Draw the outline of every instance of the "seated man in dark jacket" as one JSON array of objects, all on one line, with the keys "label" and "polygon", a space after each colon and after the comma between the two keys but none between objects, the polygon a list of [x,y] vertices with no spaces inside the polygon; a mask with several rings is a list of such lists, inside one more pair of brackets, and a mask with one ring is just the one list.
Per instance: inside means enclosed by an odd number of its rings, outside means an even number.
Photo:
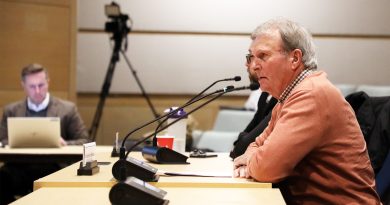
[{"label": "seated man in dark jacket", "polygon": [[[259,98],[257,105],[257,110],[252,120],[247,126],[244,131],[239,134],[238,139],[234,143],[233,149],[230,153],[230,157],[234,159],[235,158],[243,154],[247,148],[249,144],[253,142],[257,136],[259,136],[267,126],[269,121],[271,117],[271,112],[273,108],[277,102],[277,100],[265,92],[262,92]],[[258,83],[257,77],[255,73],[249,69],[248,65],[246,65],[249,76],[251,83]]]},{"label": "seated man in dark jacket", "polygon": [[234,159],[235,158],[243,154],[250,143],[254,141],[256,137],[260,135],[267,126],[271,116],[272,107],[273,108],[277,101],[275,98],[271,97],[269,101],[267,101],[268,93],[262,92],[258,102],[258,108],[253,118],[244,131],[239,134],[238,139],[234,143],[233,149],[230,153],[230,157]]}]

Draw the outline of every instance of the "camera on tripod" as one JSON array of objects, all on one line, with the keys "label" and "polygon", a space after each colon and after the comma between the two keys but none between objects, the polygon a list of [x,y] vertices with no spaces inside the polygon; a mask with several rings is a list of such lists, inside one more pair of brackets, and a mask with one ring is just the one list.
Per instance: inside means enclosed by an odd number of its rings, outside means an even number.
[{"label": "camera on tripod", "polygon": [[106,22],[105,27],[105,31],[108,32],[112,32],[112,33],[121,35],[122,38],[124,34],[125,35],[130,32],[130,28],[127,25],[127,20],[129,20],[129,16],[121,13],[120,8],[118,4],[114,2],[110,3],[112,4],[106,5],[105,6],[105,12],[106,16],[110,18],[111,20],[110,22]]}]

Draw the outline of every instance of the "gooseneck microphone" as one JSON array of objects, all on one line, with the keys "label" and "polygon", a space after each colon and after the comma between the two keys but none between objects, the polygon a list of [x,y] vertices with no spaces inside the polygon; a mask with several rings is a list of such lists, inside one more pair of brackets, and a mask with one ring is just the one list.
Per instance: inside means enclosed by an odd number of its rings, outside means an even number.
[{"label": "gooseneck microphone", "polygon": [[[236,76],[232,78],[221,79],[214,82],[207,87],[199,93],[185,103],[185,105],[189,103],[190,103],[195,100],[200,96],[206,91],[216,84],[216,83],[226,81],[240,81],[241,79],[241,77],[240,76]],[[169,117],[176,114],[176,112],[178,112],[182,109],[177,108],[176,109],[169,112],[164,116],[167,118],[163,119],[165,120],[159,121],[159,123],[157,127],[156,126],[155,133],[159,127],[165,122],[167,121]],[[153,146],[157,146],[156,136],[154,136],[153,141]],[[229,86],[225,87],[228,88]],[[233,88],[235,87],[233,86],[232,86]]]},{"label": "gooseneck microphone", "polygon": [[203,90],[198,94],[192,98],[186,103],[188,103],[194,100],[200,96],[206,91],[216,84],[217,83],[225,81],[240,81],[241,79],[241,77],[240,76],[236,76],[232,78],[229,78],[218,80],[214,82]]},{"label": "gooseneck microphone", "polygon": [[[119,182],[112,187],[109,194],[110,202],[117,204],[125,204],[131,201],[137,201],[143,204],[167,204],[163,199],[166,194],[165,191],[153,186],[141,186],[146,183],[143,181],[157,181],[159,176],[156,175],[157,169],[147,164],[127,156],[133,148],[156,134],[154,133],[151,134],[131,147],[125,156],[125,159],[122,158],[115,163],[112,168],[112,174]],[[220,93],[219,95],[209,100],[188,113],[190,114],[227,92],[234,89],[233,85],[214,92],[208,95],[202,97],[185,104],[189,105],[213,94]],[[171,123],[156,132],[156,133],[161,131],[185,117],[185,114]],[[150,158],[157,155],[150,152],[142,155],[146,158],[145,155]],[[161,148],[161,150],[165,150],[165,153],[171,153],[169,148]],[[188,157],[182,155],[185,162]],[[121,152],[125,151],[121,147]],[[179,157],[182,154],[178,153],[177,153]],[[175,151],[171,150],[175,155]]]},{"label": "gooseneck microphone", "polygon": [[258,90],[260,88],[260,84],[256,82],[255,83],[251,83],[249,86],[245,86],[234,89],[235,90],[243,90],[250,89],[251,91]]},{"label": "gooseneck microphone", "polygon": [[241,77],[240,76],[236,76],[232,79],[228,79],[230,80],[239,81],[241,80]]},{"label": "gooseneck microphone", "polygon": [[[142,151],[143,157],[149,161],[157,163],[177,164],[181,164],[186,163],[187,157],[173,150],[164,147],[150,146],[145,146]],[[246,86],[235,88],[233,86],[229,86],[221,90],[219,90],[220,94],[205,102],[189,112],[187,115],[192,113],[196,111],[211,102],[215,100],[224,94],[228,92],[236,91],[241,90],[248,89],[255,90],[259,88],[258,84],[251,84],[250,86]],[[160,129],[158,129],[162,124],[164,122],[161,122],[154,132],[154,137],[155,139],[157,134],[165,129],[170,126],[184,118],[186,118],[186,115],[180,116],[175,120],[164,127]]]},{"label": "gooseneck microphone", "polygon": [[[157,121],[161,121],[159,120],[161,119],[168,116],[169,115],[173,115],[181,109],[179,108],[177,108],[166,114],[156,118],[142,125],[135,129],[134,129],[127,134],[122,141],[122,143],[120,149],[126,151],[125,146],[126,141],[129,136],[135,132]],[[210,85],[188,101],[187,102],[185,105],[195,100],[196,99],[209,89],[216,84],[220,82],[227,81],[240,81],[242,77],[238,76],[233,77],[235,78],[227,78],[215,81]],[[112,154],[112,156],[118,156],[118,155],[116,148],[114,148]],[[119,156],[122,160],[124,156]]]},{"label": "gooseneck microphone", "polygon": [[[211,93],[201,97],[191,102],[187,103],[184,105],[174,110],[179,110],[184,108],[192,104],[210,96],[218,93],[223,94],[230,91],[235,90],[234,87],[235,86],[228,86],[223,89],[220,89],[215,91]],[[130,147],[125,156],[125,158],[127,158],[129,153],[137,146],[156,134],[156,132],[152,133],[154,134],[149,135],[141,140]],[[178,118],[178,119],[167,125],[160,130],[157,131],[157,133],[160,132],[169,126],[175,123],[184,117],[192,113],[190,112],[183,116]],[[207,102],[206,104],[208,104]]]},{"label": "gooseneck microphone", "polygon": [[[157,146],[157,141],[156,139],[157,131],[162,125],[165,122],[169,119],[169,116],[175,114],[175,113],[171,114],[168,114],[166,118],[164,120],[160,121],[154,132],[155,134],[153,138],[153,142],[152,144],[153,146]],[[221,92],[224,92],[228,90],[234,89],[234,86],[228,86],[224,88],[216,91],[206,96],[207,97],[214,94]],[[191,103],[194,100],[198,101],[198,99],[195,98],[201,96],[199,95],[198,95],[194,98],[193,98],[186,103],[185,106],[187,103]],[[241,77],[239,76],[234,77],[236,78],[230,78],[233,79],[238,78],[240,81]],[[199,100],[204,99],[204,97],[200,99]]]},{"label": "gooseneck microphone", "polygon": [[[123,157],[114,164],[112,168],[112,173],[115,179],[122,181],[126,179],[128,175],[129,176],[134,176],[141,179],[145,181],[154,181],[158,180],[158,176],[155,175],[158,169],[153,168],[149,165],[140,161],[134,159],[128,156],[131,150],[151,137],[177,122],[186,116],[181,116],[172,122],[163,127],[156,132],[149,135],[141,140],[137,143],[132,146],[125,155],[125,149],[121,147],[121,150]],[[208,100],[192,110],[187,114],[190,114],[196,111],[211,102],[215,100],[224,94],[229,92],[248,89],[254,90],[258,89],[258,86],[254,86],[246,86],[235,88],[232,86],[227,87],[202,97],[186,105],[187,106],[191,104],[204,98],[214,94],[219,93],[218,95]],[[149,160],[154,161],[156,156],[152,156],[158,152],[152,151],[148,153],[143,153],[144,157]],[[170,155],[173,152],[176,156],[176,153],[181,155],[181,154],[169,149],[165,148],[160,148],[163,150],[165,149]],[[188,158],[184,154],[185,160]],[[182,105],[181,109],[185,107]]]},{"label": "gooseneck microphone", "polygon": [[[260,86],[259,82],[251,82],[250,85],[251,86],[253,87],[249,89],[253,90],[251,91],[256,90],[260,88]],[[253,88],[255,89],[252,89]]]},{"label": "gooseneck microphone", "polygon": [[[198,99],[204,92],[217,83],[223,81],[238,81],[242,78],[240,76],[236,76],[233,78],[229,78],[215,81],[209,86],[200,93],[188,101],[185,105],[174,110],[168,113],[146,123],[133,130],[126,135],[122,141],[121,146],[119,152],[119,156],[121,163],[125,163],[127,157],[126,156],[125,157],[126,153],[125,143],[129,136],[135,132],[169,115],[173,115],[181,109],[197,101]],[[134,165],[136,165],[134,169],[136,173],[131,173],[134,174],[141,173],[143,169],[144,170],[149,170],[149,175],[135,175],[133,176],[137,176],[145,181],[156,181],[155,174],[158,170],[154,168],[145,164],[140,163],[142,162],[137,162],[136,159],[129,159],[134,161]],[[119,177],[116,179],[120,179],[124,180],[126,179],[125,174],[126,176],[126,169],[121,171],[123,177]],[[112,156],[117,156],[117,152],[116,148],[114,148],[112,154]],[[134,146],[129,149],[133,149]],[[143,178],[139,176],[144,176],[144,178]],[[124,164],[122,167],[125,166]]]},{"label": "gooseneck microphone", "polygon": [[[169,116],[167,115],[172,115],[174,114],[184,107],[184,106],[173,110],[170,112],[166,114],[152,120],[148,122],[129,132],[124,138],[121,145],[120,149],[121,151],[123,147],[124,152],[125,150],[125,143],[128,137],[135,132],[163,118]],[[218,80],[214,82],[210,85],[188,101],[185,105],[186,105],[197,99],[200,96],[206,91],[216,84],[216,83],[226,81],[240,81],[242,77],[238,76],[233,77],[235,78],[229,78]],[[122,156],[119,157],[123,159],[124,155]]]},{"label": "gooseneck microphone", "polygon": [[[120,159],[113,165],[112,170],[114,178],[121,181],[125,180],[129,176],[134,176],[142,180],[147,181],[158,181],[158,176],[156,175],[157,169],[148,164],[133,158],[127,156],[135,147],[144,142],[148,139],[155,134],[150,135],[139,141],[130,147],[127,153],[125,147],[123,146],[123,142],[126,141],[127,137],[131,134],[141,128],[137,128],[128,134],[124,139],[121,146],[120,151]],[[230,89],[234,88],[234,86],[228,86],[227,88],[218,90],[214,92],[196,99],[172,111],[164,116],[166,116],[174,112],[184,108],[196,102],[214,94],[223,92]],[[181,155],[185,157],[187,156]]]}]

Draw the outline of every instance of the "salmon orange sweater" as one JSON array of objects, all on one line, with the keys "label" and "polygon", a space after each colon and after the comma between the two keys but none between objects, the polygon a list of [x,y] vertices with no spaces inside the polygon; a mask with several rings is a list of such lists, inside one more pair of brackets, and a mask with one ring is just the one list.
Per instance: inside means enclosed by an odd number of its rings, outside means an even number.
[{"label": "salmon orange sweater", "polygon": [[324,72],[317,71],[307,77],[293,89],[289,97],[283,103],[279,103],[273,108],[272,118],[264,132],[248,147],[246,154],[250,155],[247,164],[247,168],[250,176],[259,181],[276,183],[282,181],[280,188],[288,204],[380,204],[379,198],[375,190],[374,173],[370,163],[364,139],[357,121],[354,112],[336,87],[331,84]]}]

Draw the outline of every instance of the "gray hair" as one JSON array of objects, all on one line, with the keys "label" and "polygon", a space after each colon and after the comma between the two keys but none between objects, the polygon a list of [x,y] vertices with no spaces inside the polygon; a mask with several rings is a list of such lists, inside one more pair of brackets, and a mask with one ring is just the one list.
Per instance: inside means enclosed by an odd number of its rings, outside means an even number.
[{"label": "gray hair", "polygon": [[296,49],[300,49],[302,52],[302,61],[306,69],[317,69],[317,60],[315,50],[315,46],[313,42],[312,36],[305,28],[301,26],[297,23],[283,18],[276,18],[278,19],[273,19],[266,22],[262,24],[255,29],[251,35],[251,39],[255,40],[257,36],[270,33],[272,31],[276,30],[280,33],[283,44],[283,48],[285,52],[290,52]]}]

